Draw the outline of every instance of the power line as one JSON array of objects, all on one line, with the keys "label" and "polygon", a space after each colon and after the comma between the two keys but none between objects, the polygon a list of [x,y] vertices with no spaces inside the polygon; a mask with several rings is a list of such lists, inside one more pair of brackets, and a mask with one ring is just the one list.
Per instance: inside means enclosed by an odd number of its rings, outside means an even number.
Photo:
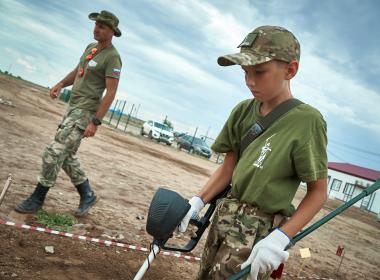
[{"label": "power line", "polygon": [[329,141],[336,145],[339,145],[347,148],[350,149],[360,152],[368,154],[372,156],[380,157],[380,154],[378,153],[377,153],[356,147],[348,145],[332,139],[329,139]]},{"label": "power line", "polygon": [[[380,160],[379,159],[371,158],[367,157],[362,154],[353,154],[354,157],[367,160],[378,163],[380,163]],[[339,146],[337,146],[333,149],[339,149],[344,152],[347,153],[347,150],[343,150],[343,149],[347,149],[347,148]],[[352,152],[357,152],[359,151],[352,150]]]},{"label": "power line", "polygon": [[348,161],[344,159],[339,156],[338,156],[334,153],[332,153],[332,152],[328,150],[328,152],[327,150],[328,154],[330,154],[339,160],[345,163],[349,162]]}]

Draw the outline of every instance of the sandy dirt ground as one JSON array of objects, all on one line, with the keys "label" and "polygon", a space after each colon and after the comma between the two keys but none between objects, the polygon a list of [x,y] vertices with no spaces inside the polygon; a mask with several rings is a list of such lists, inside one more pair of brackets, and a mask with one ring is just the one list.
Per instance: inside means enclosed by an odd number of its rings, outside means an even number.
[{"label": "sandy dirt ground", "polygon": [[[86,227],[75,230],[77,234],[84,234],[103,239],[119,235],[122,242],[148,247],[152,239],[145,231],[146,216],[151,199],[159,186],[169,187],[189,199],[206,182],[209,176],[217,167],[215,163],[136,135],[128,134],[105,125],[100,127],[96,137],[84,140],[79,150],[80,161],[100,199],[87,216],[77,220]],[[0,104],[0,185],[4,183],[9,173],[13,174],[14,180],[3,204],[0,208],[0,218],[37,225],[35,215],[20,215],[13,211],[13,207],[33,191],[40,167],[43,148],[51,141],[67,105],[59,101],[51,100],[46,89],[0,75],[0,98],[12,102],[13,106]],[[0,224],[0,279],[131,279],[146,257],[146,253],[98,245],[40,233],[30,233]],[[358,209],[350,209],[300,242],[290,250],[291,256],[285,267],[285,272],[294,275],[300,271],[301,261],[298,249],[306,247],[311,248],[312,258],[306,260],[300,276],[317,277],[329,277],[335,279],[380,279],[380,224],[375,221],[375,216]],[[160,255],[147,273],[145,279],[194,279],[198,269],[198,263],[172,257]],[[79,201],[79,196],[65,174],[61,171],[55,186],[48,194],[44,209],[51,212],[72,214]],[[334,254],[338,245],[345,246],[345,255],[338,277],[335,273],[341,259]],[[328,201],[317,218],[321,217],[339,205],[339,201]],[[192,253],[196,256],[201,255],[205,237]],[[298,204],[305,192],[301,187],[293,203]],[[52,244],[55,248],[55,254],[47,254],[43,248]],[[185,237],[178,236],[176,242],[182,244]],[[288,275],[282,279],[297,279]],[[145,216],[143,220],[136,219],[140,215]]]}]

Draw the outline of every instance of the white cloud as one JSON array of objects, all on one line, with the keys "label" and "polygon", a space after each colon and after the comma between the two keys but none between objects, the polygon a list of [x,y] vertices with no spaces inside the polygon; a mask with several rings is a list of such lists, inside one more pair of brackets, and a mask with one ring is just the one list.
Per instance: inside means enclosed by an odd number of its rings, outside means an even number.
[{"label": "white cloud", "polygon": [[[247,33],[250,32],[252,27],[241,23],[230,13],[224,10],[222,11],[216,7],[203,1],[187,1],[183,0],[174,2],[169,6],[167,5],[167,1],[159,1],[161,5],[161,9],[169,10],[179,18],[183,19],[193,25],[194,30],[200,30],[200,32],[211,47],[221,50],[237,50],[237,46],[244,38]],[[259,17],[258,13],[254,8],[245,6],[243,10],[249,10],[250,15],[253,17]],[[242,9],[245,5],[241,5]]]},{"label": "white cloud", "polygon": [[233,49],[238,51],[237,46],[244,38],[247,33],[251,31],[249,26],[245,26],[237,21],[237,19],[231,14],[225,11],[221,11],[215,7],[211,5],[204,2],[197,1],[192,3],[194,7],[191,7],[192,15],[194,15],[194,8],[199,11],[202,11],[204,15],[203,16],[204,23],[201,27],[205,37],[211,45],[217,48],[225,51]]},{"label": "white cloud", "polygon": [[330,67],[329,61],[314,54],[312,38],[308,39],[308,47],[301,58],[300,71],[297,75],[294,85],[295,93],[307,102],[321,110],[323,114],[329,117],[332,125],[339,125],[339,122],[347,122],[361,127],[364,129],[368,129],[380,135],[380,120],[376,104],[380,104],[380,95],[375,92],[348,75],[347,73],[338,72]]},{"label": "white cloud", "polygon": [[36,66],[29,61],[25,58],[21,58],[21,57],[17,59],[16,62],[17,63],[25,67],[27,71],[32,72],[33,72],[37,69]]},{"label": "white cloud", "polygon": [[[191,132],[199,125],[201,131],[206,131],[211,124],[213,133],[217,134],[231,109],[237,102],[250,96],[245,87],[243,78],[237,67],[219,68],[216,63],[216,58],[221,55],[238,51],[236,47],[248,32],[259,25],[274,24],[286,26],[295,33],[301,42],[302,50],[300,71],[292,84],[294,95],[318,108],[327,118],[330,131],[351,125],[365,135],[380,132],[380,119],[376,107],[380,102],[379,93],[367,87],[364,81],[348,72],[337,71],[333,63],[355,67],[355,60],[351,58],[350,45],[345,49],[330,49],[327,57],[321,57],[321,34],[310,32],[311,27],[300,23],[305,21],[300,20],[300,11],[307,6],[302,2],[298,2],[290,7],[279,2],[252,5],[250,1],[241,1],[238,6],[229,1],[217,1],[213,2],[180,0],[170,2],[162,0],[158,1],[113,2],[109,9],[119,15],[123,36],[114,40],[123,60],[123,72],[119,87],[118,98],[127,98],[129,104],[141,104],[139,115],[145,118],[163,119],[166,113],[176,127]],[[43,5],[1,0],[0,23],[4,28],[0,32],[3,39],[0,49],[6,54],[0,61],[1,68],[8,67],[15,61],[22,67],[21,76],[44,85],[52,85],[74,67],[84,47],[92,38],[91,22],[87,19],[88,7],[74,2],[59,13],[55,3],[47,2]],[[376,76],[378,52],[365,56],[371,59],[366,73]],[[91,3],[91,10],[101,10],[108,1],[96,1]],[[285,19],[279,14],[290,14]],[[21,67],[14,67],[13,71],[18,71]],[[68,14],[75,17],[68,19]],[[333,30],[328,34],[335,34]],[[379,143],[376,139],[371,141]]]}]

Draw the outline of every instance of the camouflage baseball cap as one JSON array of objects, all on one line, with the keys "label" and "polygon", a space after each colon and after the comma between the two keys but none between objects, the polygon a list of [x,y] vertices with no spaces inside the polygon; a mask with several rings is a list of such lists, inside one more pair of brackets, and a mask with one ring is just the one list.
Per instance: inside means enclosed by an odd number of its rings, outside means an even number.
[{"label": "camouflage baseball cap", "polygon": [[115,15],[108,11],[107,11],[104,10],[99,13],[94,12],[94,13],[89,14],[89,19],[96,21],[102,22],[103,23],[110,27],[114,32],[114,34],[116,37],[120,37],[121,36],[121,32],[118,27],[119,21],[117,17]]},{"label": "camouflage baseball cap", "polygon": [[291,62],[293,60],[300,61],[300,46],[298,41],[292,33],[284,28],[276,26],[262,26],[257,28],[247,35],[238,47],[240,49],[240,53],[225,55],[218,58],[218,64],[222,66],[227,66],[234,65],[251,66],[274,60],[279,60],[287,62]]}]

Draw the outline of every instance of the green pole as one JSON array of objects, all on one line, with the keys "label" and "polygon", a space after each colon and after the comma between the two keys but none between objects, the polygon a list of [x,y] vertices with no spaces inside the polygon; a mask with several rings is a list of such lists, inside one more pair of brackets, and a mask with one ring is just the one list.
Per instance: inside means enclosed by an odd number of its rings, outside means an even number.
[{"label": "green pole", "polygon": [[120,114],[116,125],[116,130],[117,128],[119,123],[122,116],[123,116],[123,112],[126,104],[126,99],[123,104],[122,109]]},{"label": "green pole", "polygon": [[[338,215],[361,199],[371,194],[380,188],[380,176],[374,184],[370,186],[365,189],[358,195],[353,198],[340,206],[336,209],[331,212],[330,213],[313,224],[293,237],[289,244],[285,249],[287,250],[296,244],[300,240],[333,218]],[[233,275],[228,278],[228,280],[238,280],[246,275],[250,272],[251,266],[249,265],[244,269]]]},{"label": "green pole", "polygon": [[124,131],[125,132],[130,119],[132,113],[134,108],[134,104],[132,104],[132,107],[127,119],[125,126]]},{"label": "green pole", "polygon": [[110,118],[108,122],[108,124],[111,124],[112,119],[115,111],[118,104],[119,100],[116,100],[116,102],[113,110],[111,114]]}]

